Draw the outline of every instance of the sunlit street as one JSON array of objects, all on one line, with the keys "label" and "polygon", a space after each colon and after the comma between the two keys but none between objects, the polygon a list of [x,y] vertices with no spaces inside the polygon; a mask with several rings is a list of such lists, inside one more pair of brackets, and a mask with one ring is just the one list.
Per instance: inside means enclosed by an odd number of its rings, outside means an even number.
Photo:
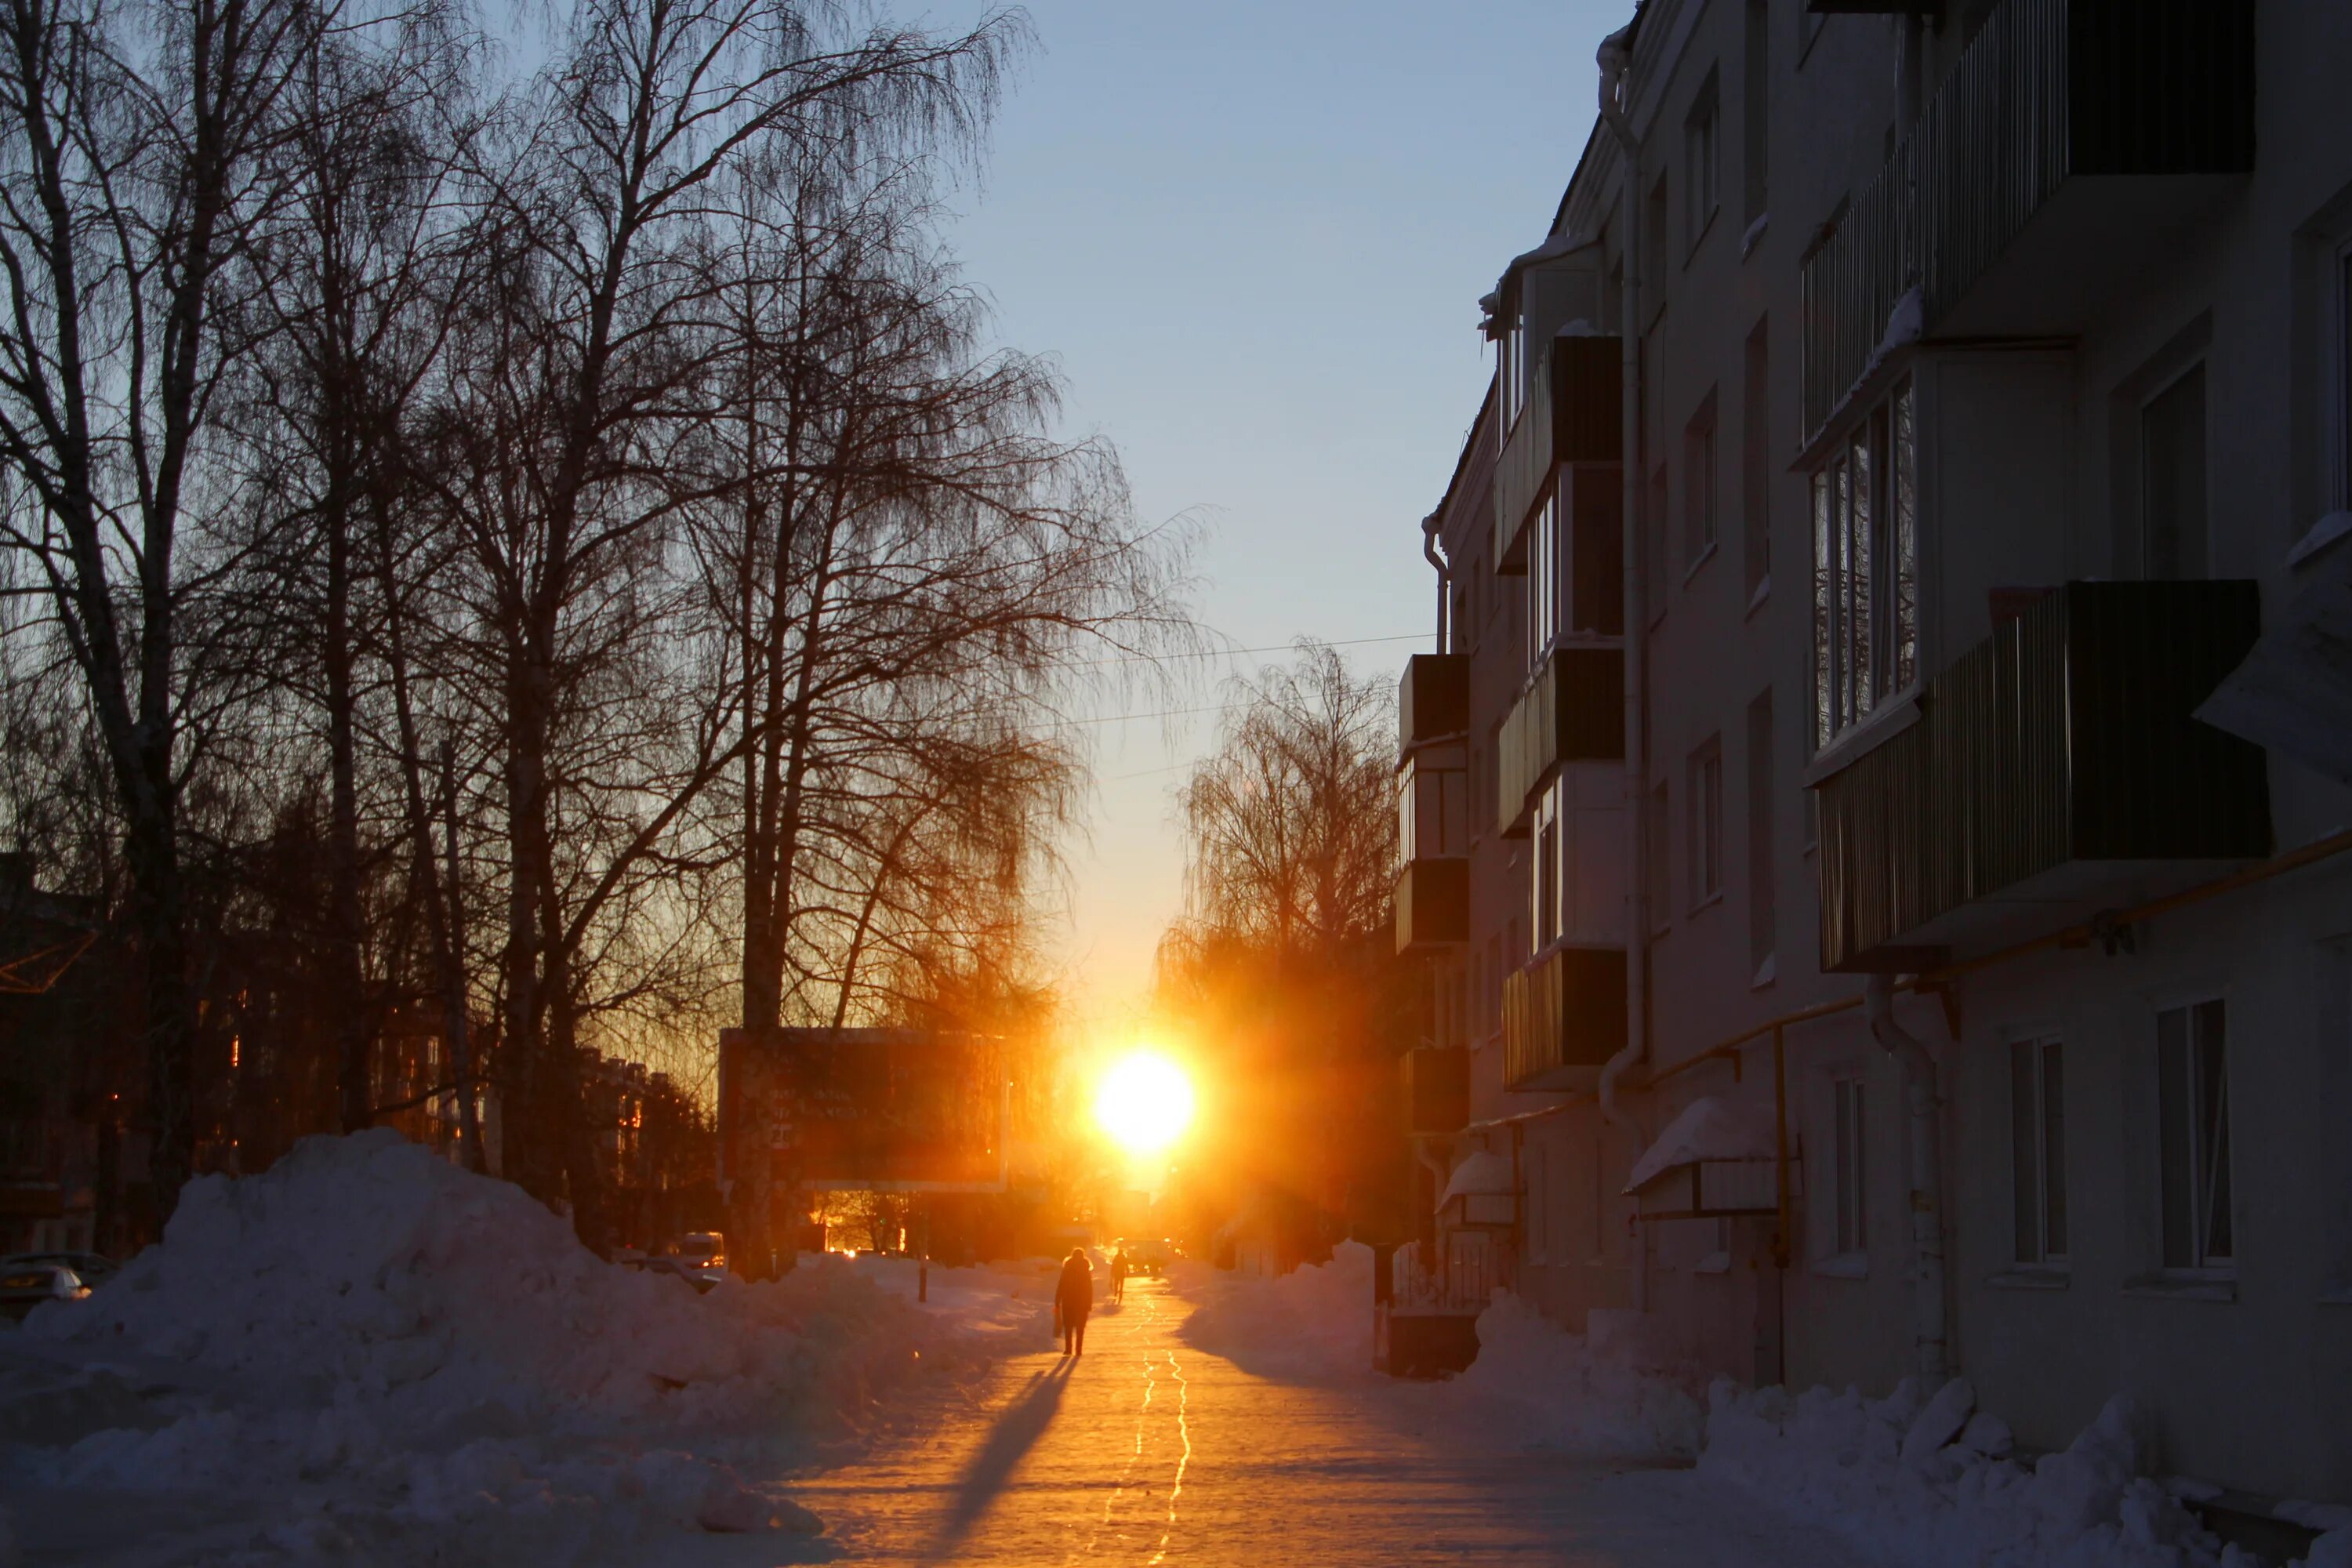
[{"label": "sunlit street", "polygon": [[1078,1363],[1041,1348],[1008,1356],[970,1397],[925,1415],[866,1463],[807,1480],[795,1493],[825,1515],[847,1561],[897,1563],[1193,1563],[1250,1568],[1322,1563],[1572,1564],[1579,1568],[1853,1567],[1862,1562],[1828,1535],[1798,1530],[1703,1491],[1682,1467],[1607,1461],[1501,1442],[1434,1390],[1356,1377],[1297,1380],[1257,1373],[1184,1342],[1181,1326],[1194,1309],[1181,1294],[1149,1282],[1129,1288],[1126,1308],[1100,1318]]}]

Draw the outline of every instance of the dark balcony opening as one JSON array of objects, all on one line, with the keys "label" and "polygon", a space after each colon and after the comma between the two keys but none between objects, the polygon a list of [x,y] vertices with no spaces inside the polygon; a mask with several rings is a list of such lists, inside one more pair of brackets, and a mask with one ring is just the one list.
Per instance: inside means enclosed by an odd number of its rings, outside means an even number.
[{"label": "dark balcony opening", "polygon": [[1919,719],[1819,784],[1822,966],[1830,971],[1915,967],[1919,952],[1980,948],[2185,885],[2272,850],[2265,762],[2261,749],[2197,721],[2192,711],[2250,650],[2259,632],[2259,594],[2252,582],[2071,583],[2034,602],[1928,682],[1919,697]]},{"label": "dark balcony opening", "polygon": [[1421,858],[1408,861],[1399,876],[1393,898],[1397,951],[1401,953],[1423,952],[1466,942],[1469,936],[1469,861],[1465,858]]},{"label": "dark balcony opening", "polygon": [[1469,658],[1465,654],[1440,653],[1412,655],[1400,681],[1399,731],[1401,746],[1405,752],[1440,740],[1458,737],[1466,730],[1468,719]]},{"label": "dark balcony opening", "polygon": [[1401,1060],[1408,1133],[1414,1136],[1448,1134],[1460,1131],[1468,1121],[1469,1089],[1468,1052],[1461,1047],[1420,1047],[1405,1051]]},{"label": "dark balcony opening", "polygon": [[1514,1090],[1589,1091],[1597,1083],[1600,1070],[1627,1042],[1626,953],[1622,948],[1558,948],[1506,977],[1503,1000],[1506,1088]]},{"label": "dark balcony opening", "polygon": [[1505,836],[1524,835],[1530,799],[1560,764],[1576,762],[1622,760],[1624,751],[1623,654],[1618,647],[1566,647],[1555,649],[1506,718],[1497,750],[1498,823]]}]

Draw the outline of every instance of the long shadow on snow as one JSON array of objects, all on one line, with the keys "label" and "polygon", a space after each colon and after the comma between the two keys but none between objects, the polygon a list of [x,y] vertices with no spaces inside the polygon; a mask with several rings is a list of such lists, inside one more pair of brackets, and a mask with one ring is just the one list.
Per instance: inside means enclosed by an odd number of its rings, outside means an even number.
[{"label": "long shadow on snow", "polygon": [[944,1561],[1005,1488],[1014,1468],[1051,1424],[1076,1362],[1066,1357],[1055,1368],[1037,1374],[1031,1388],[1002,1411],[989,1436],[957,1483],[954,1505],[928,1554],[929,1562]]}]

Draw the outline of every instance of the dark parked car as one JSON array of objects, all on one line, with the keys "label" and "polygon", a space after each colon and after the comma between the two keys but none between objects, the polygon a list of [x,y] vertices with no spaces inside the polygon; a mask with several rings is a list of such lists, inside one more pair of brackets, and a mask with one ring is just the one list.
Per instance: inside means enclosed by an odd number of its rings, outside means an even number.
[{"label": "dark parked car", "polygon": [[36,1307],[47,1301],[80,1300],[90,1294],[89,1288],[73,1269],[61,1264],[12,1259],[0,1266],[0,1313],[20,1321]]},{"label": "dark parked car", "polygon": [[115,1260],[95,1253],[76,1251],[26,1252],[0,1258],[0,1270],[15,1270],[18,1266],[39,1264],[62,1266],[72,1270],[85,1285],[94,1289],[107,1283],[120,1271],[121,1264]]}]

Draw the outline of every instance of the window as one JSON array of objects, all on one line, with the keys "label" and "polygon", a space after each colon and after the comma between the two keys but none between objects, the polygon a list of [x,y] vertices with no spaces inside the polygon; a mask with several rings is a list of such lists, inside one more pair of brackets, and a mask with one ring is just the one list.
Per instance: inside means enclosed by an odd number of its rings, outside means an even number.
[{"label": "window", "polygon": [[1769,72],[1769,0],[1746,0],[1745,10],[1742,96],[1743,119],[1744,221],[1751,226],[1767,213],[1768,200]]},{"label": "window", "polygon": [[1772,695],[1769,688],[1751,701],[1747,711],[1748,873],[1750,962],[1756,985],[1770,980],[1777,945],[1775,884]]},{"label": "window", "polygon": [[1716,475],[1717,449],[1717,395],[1711,388],[1686,427],[1685,441],[1685,570],[1695,569],[1715,548],[1717,538]]},{"label": "window", "polygon": [[1614,468],[1604,470],[1580,470],[1574,480],[1573,519],[1562,521],[1570,535],[1568,585],[1564,592],[1570,630],[1614,637],[1623,631],[1623,528],[1622,479]]},{"label": "window", "polygon": [[2334,351],[2330,387],[2332,406],[2330,423],[2333,466],[2333,505],[2339,510],[2352,510],[2352,245],[2346,245],[2332,257],[2327,285],[2332,305],[2331,340]]},{"label": "window", "polygon": [[1497,379],[1501,403],[1501,429],[1507,438],[1525,403],[1527,357],[1524,313],[1515,284],[1507,290],[1503,304],[1508,314],[1497,341]]},{"label": "window", "polygon": [[1665,174],[1661,173],[1646,198],[1644,216],[1645,271],[1644,285],[1650,296],[1644,310],[1653,318],[1664,303],[1664,282],[1668,273],[1666,259],[1668,237],[1668,187]]},{"label": "window", "polygon": [[1559,827],[1556,787],[1547,788],[1538,805],[1536,840],[1537,863],[1534,887],[1536,944],[1538,951],[1548,948],[1559,938],[1560,893],[1559,878]]},{"label": "window", "polygon": [[1718,78],[1711,69],[1685,121],[1685,256],[1695,253],[1718,206],[1720,122]]},{"label": "window", "polygon": [[1917,541],[1913,390],[1907,380],[1859,423],[1826,465],[1812,476],[1816,746],[1823,746],[1885,699],[1911,687],[1917,676]]},{"label": "window", "polygon": [[2010,1047],[2015,1261],[2023,1265],[2063,1263],[2068,1252],[2064,1138],[2063,1043],[2053,1037],[2013,1040]]},{"label": "window", "polygon": [[1528,566],[1527,580],[1529,606],[1529,666],[1534,668],[1562,630],[1567,570],[1561,533],[1559,500],[1556,484],[1547,486],[1529,527]]},{"label": "window", "polygon": [[1400,854],[1404,860],[1458,857],[1468,852],[1466,830],[1467,779],[1462,748],[1451,745],[1417,752],[1408,760],[1398,779]]},{"label": "window", "polygon": [[2167,1269],[2208,1270],[2231,1268],[2234,1256],[2231,1201],[2225,1005],[2217,999],[2160,1011],[2157,1017],[2162,1261]]},{"label": "window", "polygon": [[1833,1133],[1832,1253],[1849,1257],[1867,1250],[1865,1185],[1867,1178],[1864,1080],[1855,1076],[1832,1081]]},{"label": "window", "polygon": [[1717,898],[1722,890],[1722,753],[1719,737],[1711,737],[1688,758],[1688,822],[1689,902],[1694,910]]},{"label": "window", "polygon": [[1549,1253],[1549,1205],[1545,1184],[1547,1161],[1544,1145],[1538,1142],[1528,1145],[1526,1153],[1523,1177],[1527,1199],[1526,1205],[1528,1262],[1538,1264],[1547,1262]]},{"label": "window", "polygon": [[2207,574],[2207,479],[2205,372],[2200,362],[2143,404],[2140,418],[2142,572],[2149,579],[2200,578]]},{"label": "window", "polygon": [[1666,613],[1668,596],[1664,579],[1667,521],[1670,500],[1667,468],[1662,464],[1654,471],[1651,478],[1648,511],[1643,529],[1648,618],[1654,626]]},{"label": "window", "polygon": [[1671,889],[1669,797],[1666,784],[1661,781],[1653,790],[1647,826],[1648,865],[1646,881],[1654,934],[1668,928]]},{"label": "window", "polygon": [[1802,68],[1808,55],[1826,19],[1826,15],[1806,5],[1798,6],[1795,13],[1796,27],[1796,57],[1799,68]]},{"label": "window", "polygon": [[1768,589],[1770,571],[1769,496],[1770,492],[1769,318],[1759,319],[1745,345],[1741,417],[1743,578],[1750,605]]}]

